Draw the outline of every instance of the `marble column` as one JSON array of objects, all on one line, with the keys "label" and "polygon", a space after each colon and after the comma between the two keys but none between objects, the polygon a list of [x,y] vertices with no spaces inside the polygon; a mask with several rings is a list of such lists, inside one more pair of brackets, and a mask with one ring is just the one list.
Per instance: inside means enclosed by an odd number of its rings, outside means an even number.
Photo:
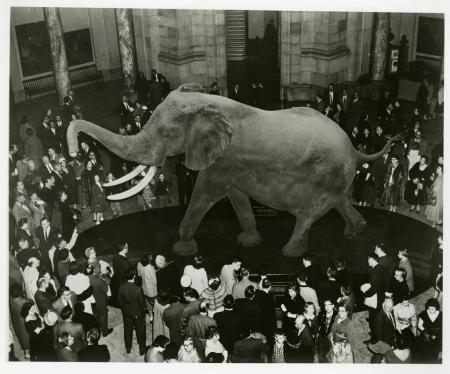
[{"label": "marble column", "polygon": [[60,17],[59,8],[44,8],[44,15],[48,31],[53,67],[56,88],[59,100],[62,103],[63,98],[67,95],[67,91],[71,88],[71,85],[68,67],[68,63]]},{"label": "marble column", "polygon": [[130,94],[134,93],[133,85],[137,74],[136,47],[133,22],[132,9],[116,8],[115,11],[119,45],[119,50],[124,82],[124,91]]},{"label": "marble column", "polygon": [[388,49],[389,43],[389,13],[375,13],[375,23],[373,37],[374,37],[372,53],[372,63],[371,78],[373,82],[381,84],[384,80],[386,72],[387,56]]}]

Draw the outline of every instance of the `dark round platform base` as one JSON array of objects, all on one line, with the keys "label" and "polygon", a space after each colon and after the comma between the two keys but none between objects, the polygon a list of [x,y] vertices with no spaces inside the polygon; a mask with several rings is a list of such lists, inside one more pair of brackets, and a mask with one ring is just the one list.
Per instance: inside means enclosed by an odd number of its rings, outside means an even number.
[{"label": "dark round platform base", "polygon": [[[336,211],[331,211],[314,224],[310,230],[308,252],[316,256],[324,268],[334,259],[338,257],[346,260],[349,271],[357,278],[364,278],[367,274],[367,254],[372,251],[377,242],[384,242],[389,252],[395,256],[399,248],[408,248],[417,279],[417,293],[429,286],[427,280],[430,266],[429,259],[439,233],[427,225],[408,217],[373,208],[357,207],[367,222],[367,226],[363,232],[351,238],[344,237],[344,221]],[[231,207],[226,200],[214,206],[203,220],[195,236],[198,246],[198,253],[206,258],[211,272],[219,272],[222,265],[228,261],[231,255],[238,254],[252,271],[257,271],[260,266],[264,265],[270,273],[298,273],[300,266],[300,259],[283,257],[281,249],[291,235],[295,222],[293,216],[286,213],[269,216],[256,216],[257,225],[263,240],[260,246],[253,248],[243,248],[237,242],[237,235],[242,231]],[[172,246],[179,239],[178,228],[184,213],[181,207],[148,210],[107,221],[80,234],[77,244],[73,251],[76,257],[83,257],[85,247],[94,246],[99,255],[115,254],[120,241],[128,241],[130,257],[138,258],[143,253],[163,254],[169,259],[175,259],[181,267],[191,261],[191,257],[176,256],[172,251]]]}]

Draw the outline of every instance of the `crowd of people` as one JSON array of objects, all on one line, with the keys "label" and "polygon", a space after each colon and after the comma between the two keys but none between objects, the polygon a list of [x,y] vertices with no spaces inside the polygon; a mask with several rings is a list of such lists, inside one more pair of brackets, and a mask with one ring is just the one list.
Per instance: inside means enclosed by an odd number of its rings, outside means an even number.
[{"label": "crowd of people", "polygon": [[407,204],[410,211],[423,215],[433,226],[442,225],[443,213],[443,142],[431,147],[423,134],[422,126],[431,117],[427,103],[428,92],[421,88],[418,93],[417,101],[412,113],[406,113],[400,100],[391,97],[390,91],[385,90],[377,103],[377,111],[376,118],[371,118],[364,102],[357,91],[350,95],[347,88],[343,88],[340,94],[336,92],[332,83],[324,94],[317,94],[312,107],[335,121],[348,135],[354,147],[365,154],[370,154],[381,151],[389,138],[400,133],[402,137],[381,159],[361,165],[356,172],[353,194],[354,201],[359,205],[385,207],[394,213],[402,204]]},{"label": "crowd of people", "polygon": [[[53,254],[53,260],[45,265],[43,245],[39,249],[26,246],[19,252],[26,265],[16,265],[15,278],[10,286],[10,309],[12,325],[26,357],[33,361],[108,361],[110,357],[108,346],[98,344],[100,338],[108,336],[114,330],[108,326],[108,303],[122,310],[125,352],[131,354],[134,330],[140,353],[145,362],[278,363],[347,363],[360,362],[359,345],[366,344],[374,362],[399,363],[439,363],[442,347],[442,235],[436,250],[440,257],[433,275],[435,279],[435,296],[427,301],[423,310],[419,310],[410,300],[414,292],[414,276],[406,248],[399,250],[395,259],[381,242],[368,256],[368,281],[357,285],[346,268],[345,260],[336,259],[324,271],[313,256],[305,254],[300,262],[296,283],[288,284],[283,297],[275,297],[270,278],[261,270],[259,275],[249,270],[239,257],[234,257],[216,273],[212,272],[205,258],[197,255],[181,272],[176,262],[167,260],[163,255],[145,254],[136,265],[128,258],[128,243],[120,243],[111,263],[98,259],[94,248],[86,248],[84,259],[72,259],[69,249],[59,246]],[[365,331],[359,332],[354,318],[357,305],[356,294],[363,293],[364,306],[369,310],[370,339],[362,342]],[[151,324],[151,345],[147,346],[147,323]],[[53,229],[57,242],[64,242],[59,233]],[[14,345],[10,354],[14,357]]]},{"label": "crowd of people", "polygon": [[[356,305],[355,295],[362,294],[369,313],[370,339],[365,342],[375,362],[438,362],[441,349],[442,327],[442,265],[432,271],[435,295],[420,313],[409,300],[414,291],[414,279],[407,249],[398,250],[395,260],[380,243],[368,257],[369,277],[367,283],[355,285],[342,260],[333,262],[324,272],[310,255],[303,256],[296,282],[287,286],[283,300],[276,299],[270,278],[265,274],[254,275],[239,258],[233,258],[217,275],[210,272],[206,260],[199,256],[180,273],[176,262],[169,262],[161,255],[146,255],[134,266],[128,255],[128,243],[121,243],[111,263],[98,259],[94,247],[85,249],[85,258],[75,259],[71,252],[77,240],[81,211],[89,210],[96,225],[101,223],[108,208],[116,217],[124,213],[120,202],[108,202],[106,196],[116,191],[104,189],[103,183],[124,175],[134,166],[126,161],[113,159],[110,170],[105,170],[98,148],[90,138],[80,137],[80,153],[75,158],[69,157],[66,139],[67,125],[73,119],[84,118],[73,90],[69,90],[60,111],[46,110],[41,123],[35,128],[24,115],[20,127],[20,143],[10,145],[10,188],[11,238],[9,260],[10,305],[11,323],[25,357],[33,361],[108,361],[110,357],[108,346],[98,344],[100,339],[109,335],[108,305],[120,307],[123,317],[125,351],[130,354],[135,330],[140,354],[146,362],[320,362],[339,363],[360,362],[355,350],[359,343],[352,318]],[[421,129],[425,116],[423,105],[416,108],[411,122],[406,121],[400,101],[391,99],[388,90],[379,101],[377,118],[372,121],[356,91],[351,98],[345,87],[339,96],[331,83],[324,95],[317,94],[313,107],[331,118],[347,132],[353,145],[362,152],[371,153],[381,150],[389,137],[401,132],[405,135],[386,155],[371,164],[364,164],[357,171],[354,184],[354,200],[361,205],[382,205],[395,212],[405,199],[413,211],[424,213],[434,226],[442,224],[442,181],[443,167],[442,144],[430,150]],[[136,80],[137,101],[132,102],[124,95],[116,111],[120,121],[119,134],[132,135],[140,132],[156,107],[171,90],[165,77],[153,70],[150,82],[141,73]],[[171,205],[172,184],[162,172],[139,195],[142,209]],[[175,168],[179,204],[187,205],[195,180],[195,173],[186,168],[181,157]],[[251,105],[261,106],[262,84],[254,83]],[[147,347],[147,313],[152,327],[151,345]],[[239,100],[239,85],[229,94]],[[435,252],[442,257],[442,236]],[[11,343],[10,359],[15,360],[15,346]],[[218,95],[220,91],[215,83],[209,92]]]}]

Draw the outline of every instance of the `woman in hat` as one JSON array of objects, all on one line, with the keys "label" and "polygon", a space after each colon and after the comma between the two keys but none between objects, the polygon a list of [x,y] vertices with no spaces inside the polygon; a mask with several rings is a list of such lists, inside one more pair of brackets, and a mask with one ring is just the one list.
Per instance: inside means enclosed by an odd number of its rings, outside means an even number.
[{"label": "woman in hat", "polygon": [[336,330],[332,336],[332,346],[328,355],[328,362],[333,363],[353,363],[354,361],[353,355],[352,348],[345,333]]}]

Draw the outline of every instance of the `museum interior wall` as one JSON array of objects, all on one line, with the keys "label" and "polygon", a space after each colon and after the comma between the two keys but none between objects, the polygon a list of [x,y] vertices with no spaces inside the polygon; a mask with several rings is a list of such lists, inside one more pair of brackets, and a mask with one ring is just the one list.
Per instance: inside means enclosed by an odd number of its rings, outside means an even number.
[{"label": "museum interior wall", "polygon": [[[207,86],[216,81],[222,89],[222,94],[226,94],[229,85],[245,80],[262,80],[267,73],[257,64],[268,48],[274,50],[270,58],[274,65],[270,67],[274,75],[269,86],[278,98],[286,100],[309,100],[316,91],[325,88],[329,82],[339,83],[353,81],[369,71],[374,18],[372,13],[338,12],[303,12],[192,10],[173,10],[133,9],[133,18],[138,70],[143,71],[148,78],[153,68],[167,77],[173,88],[184,82],[196,82]],[[116,22],[114,9],[88,9],[60,8],[60,14],[70,71],[86,66],[93,66],[102,73],[103,80],[122,79]],[[11,51],[10,56],[11,70],[10,81],[15,103],[26,100],[25,90],[26,82],[40,77],[52,75],[52,67],[44,17],[43,8],[11,8]],[[409,43],[408,61],[429,58],[417,49],[420,17],[443,18],[442,14],[430,15],[391,13],[389,25],[393,38],[390,42],[397,45],[404,34]],[[271,21],[277,34],[273,44],[264,44],[266,28]]]}]

